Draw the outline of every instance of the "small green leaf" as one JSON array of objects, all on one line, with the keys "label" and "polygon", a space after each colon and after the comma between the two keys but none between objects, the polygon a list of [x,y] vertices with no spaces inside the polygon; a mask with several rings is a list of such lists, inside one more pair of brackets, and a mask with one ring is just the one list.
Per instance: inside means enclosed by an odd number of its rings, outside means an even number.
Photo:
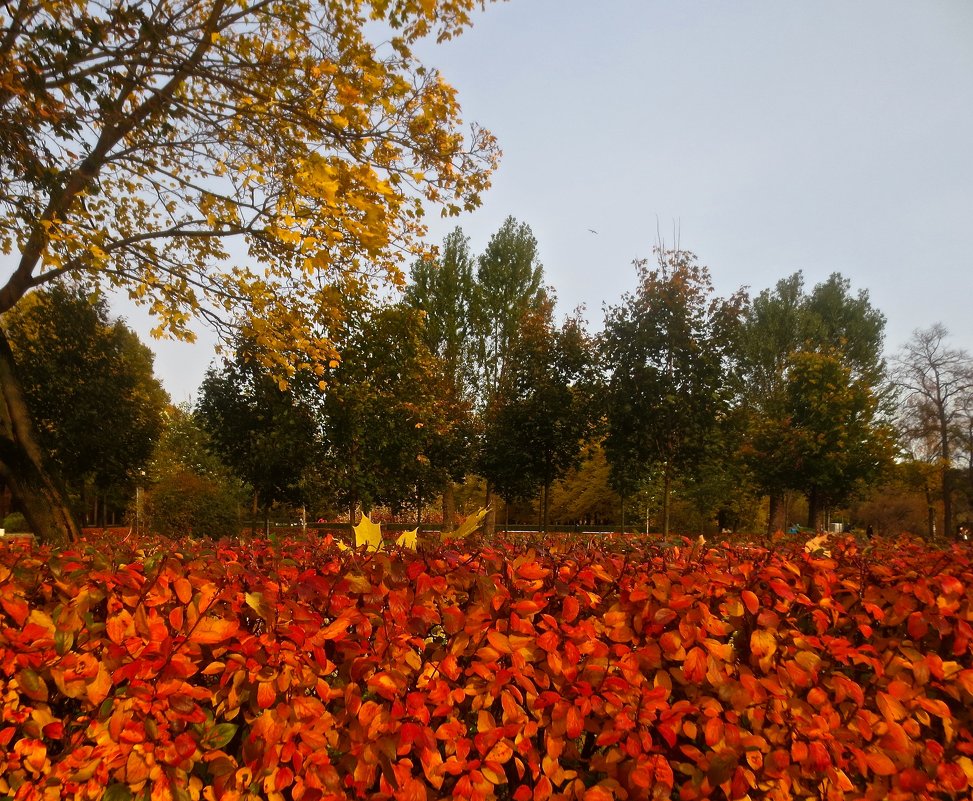
[{"label": "small green leaf", "polygon": [[206,745],[215,749],[221,749],[227,745],[234,737],[238,728],[237,724],[227,723],[223,723],[213,727],[208,734],[205,741]]},{"label": "small green leaf", "polygon": [[132,801],[133,796],[128,786],[121,783],[113,783],[107,787],[102,797],[102,801]]},{"label": "small green leaf", "polygon": [[72,648],[74,641],[74,633],[70,631],[64,631],[59,629],[55,632],[54,639],[55,650],[58,655],[62,656]]},{"label": "small green leaf", "polygon": [[32,700],[45,703],[48,699],[48,689],[44,680],[34,671],[26,667],[17,674],[18,682],[25,695]]}]

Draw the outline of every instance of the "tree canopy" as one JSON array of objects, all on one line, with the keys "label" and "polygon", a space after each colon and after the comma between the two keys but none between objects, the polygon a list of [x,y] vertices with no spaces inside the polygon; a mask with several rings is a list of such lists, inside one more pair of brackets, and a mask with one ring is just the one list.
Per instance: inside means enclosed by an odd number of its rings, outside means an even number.
[{"label": "tree canopy", "polygon": [[668,501],[672,478],[705,456],[721,418],[727,413],[732,396],[730,362],[743,297],[737,295],[725,300],[714,295],[708,270],[690,252],[656,249],[658,266],[651,270],[647,261],[636,262],[639,285],[634,293],[625,294],[620,305],[608,308],[601,343],[606,380],[605,408],[608,430],[604,445],[612,471],[612,482],[624,498],[656,469],[663,478],[663,531],[668,532]]},{"label": "tree canopy", "polygon": [[[423,204],[432,201],[451,213],[476,206],[498,156],[493,137],[475,125],[464,134],[456,94],[437,72],[422,65],[412,49],[422,37],[450,38],[466,27],[479,0],[322,0],[125,0],[121,3],[25,0],[4,5],[0,46],[0,250],[14,265],[0,292],[0,314],[16,306],[27,293],[66,274],[87,285],[110,285],[149,309],[157,321],[156,333],[191,340],[193,319],[203,318],[224,334],[238,333],[253,341],[283,380],[302,370],[321,370],[338,357],[332,337],[345,298],[360,296],[384,281],[402,283],[401,263],[421,248]],[[0,364],[5,408],[0,415],[0,465],[39,537],[77,536],[77,529],[44,469],[12,367]],[[0,342],[0,360],[10,354]]]},{"label": "tree canopy", "polygon": [[19,364],[19,375],[30,412],[37,426],[39,440],[62,481],[68,486],[82,515],[95,517],[87,502],[92,487],[104,499],[106,492],[131,486],[135,473],[145,467],[163,428],[163,416],[170,400],[153,372],[153,354],[121,319],[112,318],[105,298],[90,296],[79,287],[58,282],[32,294],[3,321]]}]

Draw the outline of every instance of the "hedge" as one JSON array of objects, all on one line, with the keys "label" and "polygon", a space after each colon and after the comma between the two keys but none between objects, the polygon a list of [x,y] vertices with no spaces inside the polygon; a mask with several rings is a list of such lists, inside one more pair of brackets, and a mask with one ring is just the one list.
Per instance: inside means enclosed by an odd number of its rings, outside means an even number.
[{"label": "hedge", "polygon": [[396,799],[725,799],[901,799],[968,798],[973,785],[971,553],[965,545],[938,550],[910,540],[864,547],[847,538],[810,553],[797,543],[768,548],[606,537],[596,542],[523,540],[484,545],[466,540],[417,551],[340,551],[330,539],[295,538],[270,543],[92,539],[59,554],[25,543],[0,543],[0,795],[20,799]]}]

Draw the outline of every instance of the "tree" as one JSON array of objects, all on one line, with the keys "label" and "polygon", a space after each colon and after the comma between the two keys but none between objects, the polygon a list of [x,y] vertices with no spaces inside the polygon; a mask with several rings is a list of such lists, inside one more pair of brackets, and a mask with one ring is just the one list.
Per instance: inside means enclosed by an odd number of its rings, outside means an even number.
[{"label": "tree", "polygon": [[792,354],[787,372],[781,415],[768,417],[758,422],[751,446],[759,461],[776,464],[775,473],[778,486],[803,491],[808,497],[808,527],[817,528],[822,509],[847,502],[856,490],[880,478],[891,464],[894,453],[894,433],[881,414],[880,400],[864,375],[855,376],[837,352],[806,350]]},{"label": "tree", "polygon": [[528,313],[542,307],[547,299],[547,291],[543,284],[543,268],[539,261],[537,241],[527,223],[519,223],[512,217],[508,217],[497,232],[492,236],[478,263],[474,310],[477,335],[477,355],[480,377],[480,402],[483,407],[496,392],[503,379],[511,349],[517,338],[522,321]]},{"label": "tree", "polygon": [[[798,455],[793,453],[791,416],[794,412],[789,404],[794,395],[787,390],[796,358],[805,353],[828,354],[828,358],[836,358],[848,374],[848,379],[878,402],[875,415],[886,414],[886,366],[882,355],[885,317],[871,306],[867,291],[852,295],[850,281],[835,273],[806,293],[802,274],[797,272],[777,283],[773,290],[763,290],[747,307],[740,336],[739,365],[744,392],[741,400],[750,414],[751,432],[744,445],[745,460],[757,483],[770,497],[768,528],[781,527],[784,492],[804,488],[807,483],[793,472],[793,466]],[[810,502],[808,511],[815,516],[820,508]]]},{"label": "tree", "polygon": [[[163,414],[170,400],[153,373],[153,354],[121,320],[111,318],[105,298],[88,295],[81,287],[58,282],[32,294],[5,318],[4,325],[19,366],[19,375],[28,408],[37,426],[38,441],[60,480],[75,494],[83,517],[104,522],[106,495],[113,489],[131,490],[133,477],[146,466],[163,426]],[[95,489],[94,510],[89,508],[88,489]]]},{"label": "tree", "polygon": [[943,531],[948,537],[953,532],[953,510],[954,476],[952,471],[954,441],[963,417],[964,406],[973,388],[973,361],[966,351],[949,347],[947,343],[948,330],[939,323],[929,328],[916,330],[897,358],[895,380],[902,393],[901,419],[903,432],[908,439],[928,442],[932,447],[932,454],[939,469],[943,508]]},{"label": "tree", "polygon": [[383,503],[397,509],[414,504],[420,515],[424,500],[440,492],[454,457],[445,454],[461,439],[454,428],[461,426],[466,412],[461,408],[457,409],[440,362],[426,349],[420,312],[406,304],[400,303],[373,309],[362,309],[349,317],[348,331],[342,341],[343,359],[329,374],[323,405],[324,415],[323,428],[328,450],[328,462],[336,493],[353,520],[359,506]]},{"label": "tree", "polygon": [[536,496],[538,489],[542,490],[541,527],[546,532],[549,518],[551,484],[579,462],[584,443],[591,431],[591,392],[593,381],[593,347],[580,318],[569,318],[559,330],[553,323],[551,302],[538,311],[526,314],[509,354],[509,364],[497,393],[486,408],[480,472],[490,481],[507,503]]},{"label": "tree", "polygon": [[470,463],[470,441],[472,436],[473,364],[474,341],[473,337],[474,259],[469,250],[469,241],[458,227],[446,237],[438,259],[422,259],[413,265],[410,282],[405,289],[405,302],[423,313],[421,336],[427,349],[441,364],[444,396],[441,400],[450,404],[459,417],[450,428],[452,437],[440,437],[434,456],[434,466],[443,473],[443,530],[451,530],[456,511],[453,482],[462,479]]},{"label": "tree", "polygon": [[[490,240],[478,261],[473,311],[477,381],[477,411],[482,415],[494,403],[505,381],[511,349],[518,338],[521,323],[528,314],[542,308],[547,301],[547,291],[543,283],[543,268],[539,260],[537,241],[527,223],[518,223],[512,216],[507,218]],[[485,535],[491,538],[495,527],[495,517],[491,503],[493,488],[488,479],[484,506],[489,510],[484,526]]]},{"label": "tree", "polygon": [[218,366],[211,366],[202,382],[195,415],[223,462],[254,490],[253,511],[263,510],[264,526],[269,526],[270,507],[278,501],[304,505],[308,500],[305,492],[308,475],[322,461],[323,449],[316,406],[316,385],[310,387],[307,375],[299,376],[284,389],[258,359],[252,343],[240,341],[232,359],[226,359]]},{"label": "tree", "polygon": [[167,424],[156,448],[145,477],[146,488],[144,508],[146,524],[151,531],[174,537],[189,535],[215,537],[239,535],[241,524],[241,511],[247,495],[247,487],[215,455],[212,441],[199,425],[190,407],[172,407],[167,414]]},{"label": "tree", "polygon": [[612,468],[612,483],[623,499],[657,469],[661,475],[663,506],[663,533],[668,535],[670,490],[674,478],[704,458],[714,443],[720,420],[728,413],[733,395],[730,366],[736,328],[742,305],[742,295],[726,299],[714,298],[708,271],[687,251],[655,249],[658,267],[650,270],[647,261],[636,262],[639,284],[634,294],[625,294],[620,305],[608,308],[600,346],[606,373],[605,408],[608,432],[603,446]]},{"label": "tree", "polygon": [[[427,34],[448,40],[468,24],[477,0],[306,2],[203,0],[130,0],[120,3],[24,2],[5,5],[0,50],[0,248],[13,262],[12,272],[0,289],[0,314],[14,308],[30,291],[63,275],[120,289],[157,316],[157,333],[192,340],[192,320],[203,318],[229,339],[236,327],[286,379],[336,357],[332,334],[345,295],[361,295],[386,277],[400,281],[400,262],[421,246],[423,201],[443,203],[448,214],[476,206],[498,155],[490,134],[474,127],[470,138],[462,136],[455,90],[417,60],[412,47]],[[0,336],[0,472],[21,500],[35,533],[43,539],[77,536],[77,527],[47,473],[32,431],[9,348]]]}]

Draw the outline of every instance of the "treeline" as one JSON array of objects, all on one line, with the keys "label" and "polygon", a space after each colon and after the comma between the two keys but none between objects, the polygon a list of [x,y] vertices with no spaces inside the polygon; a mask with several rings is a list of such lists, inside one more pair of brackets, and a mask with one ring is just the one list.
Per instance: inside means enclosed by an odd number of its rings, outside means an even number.
[{"label": "treeline", "polygon": [[[404,520],[453,523],[458,515],[485,503],[501,517],[488,526],[627,526],[663,531],[771,530],[801,523],[813,528],[835,520],[885,531],[952,532],[969,519],[973,489],[973,363],[940,326],[919,331],[890,364],[884,356],[885,318],[839,274],[808,288],[799,272],[752,296],[742,289],[727,298],[716,295],[708,271],[690,252],[657,248],[652,260],[636,263],[634,290],[606,309],[599,334],[592,333],[581,310],[557,320],[554,289],[547,285],[530,227],[509,217],[477,256],[459,228],[446,237],[436,257],[414,263],[401,298],[387,302],[347,300],[326,331],[341,355],[327,364],[300,364],[283,377],[266,370],[259,335],[243,339],[208,371],[193,408],[171,409],[151,373],[151,357],[104,308],[75,289],[53,287],[5,324],[22,363],[38,374],[23,381],[43,439],[89,524],[126,505],[130,518],[163,531],[221,534],[282,519],[351,517],[377,507]],[[115,338],[128,373],[70,356],[59,383],[53,350],[98,337],[67,335],[86,313]],[[44,397],[61,383],[61,408]]]}]

